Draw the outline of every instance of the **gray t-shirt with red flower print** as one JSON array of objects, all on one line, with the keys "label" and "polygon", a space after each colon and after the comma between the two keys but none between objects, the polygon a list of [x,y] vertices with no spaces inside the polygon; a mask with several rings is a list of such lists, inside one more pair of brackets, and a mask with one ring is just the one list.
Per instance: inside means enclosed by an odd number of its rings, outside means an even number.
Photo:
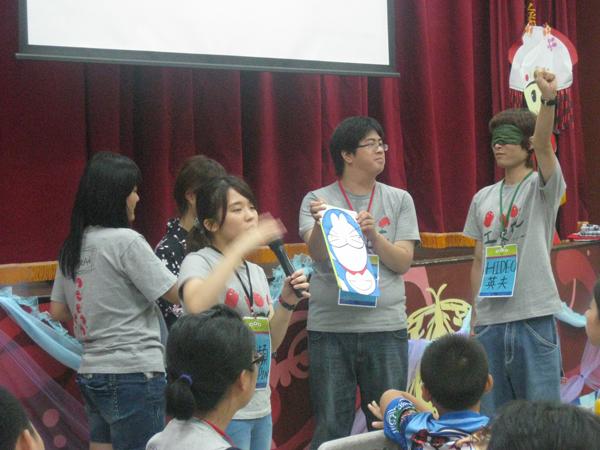
[{"label": "gray t-shirt with red flower print", "polygon": [[[407,327],[406,304],[404,281],[401,275],[380,264],[380,276],[379,285],[381,292],[376,308],[369,308],[338,305],[338,288],[330,261],[314,262],[314,273],[310,281],[310,297],[307,329],[311,331],[334,332],[372,332],[401,330]],[[417,219],[413,200],[408,192],[377,182],[370,211],[376,222],[376,230],[391,242],[402,241],[420,241]],[[310,211],[310,202],[319,198],[323,199],[326,204],[346,209],[350,208],[337,182],[317,190],[309,192],[303,199],[299,216],[299,232],[302,237],[316,225]],[[367,210],[371,195],[354,195],[347,192],[352,208],[358,212]],[[322,232],[317,224],[314,232]]]}]

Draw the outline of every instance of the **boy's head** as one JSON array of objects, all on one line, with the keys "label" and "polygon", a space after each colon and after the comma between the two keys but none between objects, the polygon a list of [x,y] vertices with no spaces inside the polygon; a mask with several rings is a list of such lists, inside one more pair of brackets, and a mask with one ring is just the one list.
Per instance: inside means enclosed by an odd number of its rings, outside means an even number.
[{"label": "boy's head", "polygon": [[421,362],[421,374],[424,390],[424,398],[433,402],[436,407],[441,407],[447,410],[456,411],[468,409],[478,404],[482,395],[492,387],[492,380],[489,374],[487,358],[484,349],[476,340],[459,335],[451,334],[437,339],[428,346],[423,355]]},{"label": "boy's head", "polygon": [[586,450],[598,448],[600,433],[600,419],[581,407],[553,402],[549,402],[517,400],[509,403],[502,407],[492,424],[491,438],[487,450],[525,450],[534,449],[557,450],[567,449],[574,450]]},{"label": "boy's head", "polygon": [[[383,128],[376,119],[365,116],[347,117],[336,127],[330,141],[330,151],[334,164],[336,175],[340,177],[344,174],[345,165],[344,154],[355,155],[359,147],[367,147],[367,145],[373,143],[369,141],[376,141],[375,145],[384,139],[384,135]],[[361,142],[366,139],[370,142]]]},{"label": "boy's head", "polygon": [[24,410],[19,402],[9,391],[0,386],[0,449],[17,450],[43,450],[44,446],[43,441],[29,420]]},{"label": "boy's head", "polygon": [[[536,120],[536,115],[527,109],[507,109],[496,114],[489,122],[489,129],[492,136],[491,146],[496,156],[496,151],[504,148],[507,155],[503,155],[504,159],[512,153],[518,151],[524,158],[526,167],[533,168],[533,163],[532,158],[533,150],[531,146],[531,139],[534,133]],[[498,165],[501,166],[509,162],[496,157]]]},{"label": "boy's head", "polygon": [[586,333],[591,343],[596,346],[600,346],[600,277],[594,286],[593,295],[594,297],[590,304],[590,308],[585,312],[586,320]]}]

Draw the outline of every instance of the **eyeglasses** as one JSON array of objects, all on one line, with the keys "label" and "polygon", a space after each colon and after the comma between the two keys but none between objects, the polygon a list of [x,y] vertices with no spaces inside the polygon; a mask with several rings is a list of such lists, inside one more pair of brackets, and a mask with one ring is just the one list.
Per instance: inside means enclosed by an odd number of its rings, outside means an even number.
[{"label": "eyeglasses", "polygon": [[254,358],[251,362],[251,366],[256,365],[260,365],[265,359],[265,354],[263,353],[257,353]]},{"label": "eyeglasses", "polygon": [[381,141],[370,140],[370,141],[364,144],[358,145],[357,148],[366,148],[371,151],[373,152],[377,151],[380,147],[382,148],[384,152],[387,152],[389,148],[388,144],[386,144]]}]

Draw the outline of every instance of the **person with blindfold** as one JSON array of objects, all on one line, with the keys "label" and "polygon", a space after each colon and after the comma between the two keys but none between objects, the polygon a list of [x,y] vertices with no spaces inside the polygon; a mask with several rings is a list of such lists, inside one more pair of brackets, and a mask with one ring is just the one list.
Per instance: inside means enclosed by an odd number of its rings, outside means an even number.
[{"label": "person with blindfold", "polygon": [[[561,370],[561,357],[554,314],[560,310],[561,303],[553,276],[550,260],[550,254],[558,208],[566,187],[562,171],[551,144],[555,112],[557,81],[555,75],[547,70],[536,70],[534,77],[542,95],[540,111],[537,117],[527,109],[509,109],[496,114],[491,120],[489,126],[492,136],[492,150],[497,166],[504,171],[504,179],[477,192],[472,201],[463,233],[476,241],[471,277],[473,298],[472,333],[485,348],[489,359],[490,371],[495,381],[494,390],[482,398],[482,413],[491,416],[496,409],[512,399],[543,400],[558,401]],[[534,156],[538,169],[534,170]]]}]

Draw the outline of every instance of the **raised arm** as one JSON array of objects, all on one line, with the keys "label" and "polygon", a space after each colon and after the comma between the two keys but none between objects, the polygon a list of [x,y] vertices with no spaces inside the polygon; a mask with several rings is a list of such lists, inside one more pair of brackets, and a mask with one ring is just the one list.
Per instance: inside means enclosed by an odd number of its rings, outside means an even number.
[{"label": "raised arm", "polygon": [[555,109],[555,105],[545,105],[544,101],[555,101],[557,94],[557,80],[553,73],[540,68],[534,72],[535,80],[541,92],[542,104],[536,122],[534,134],[532,138],[532,144],[542,178],[546,182],[553,174],[557,165],[557,160],[552,147],[551,138],[554,126]]},{"label": "raised arm", "polygon": [[257,226],[241,235],[229,244],[223,251],[223,258],[207,278],[193,277],[187,280],[181,289],[186,311],[190,313],[199,313],[208,309],[218,303],[218,296],[225,288],[228,281],[245,256],[258,247],[277,239],[281,238],[285,230],[280,221],[274,219],[270,216],[262,216]]}]

